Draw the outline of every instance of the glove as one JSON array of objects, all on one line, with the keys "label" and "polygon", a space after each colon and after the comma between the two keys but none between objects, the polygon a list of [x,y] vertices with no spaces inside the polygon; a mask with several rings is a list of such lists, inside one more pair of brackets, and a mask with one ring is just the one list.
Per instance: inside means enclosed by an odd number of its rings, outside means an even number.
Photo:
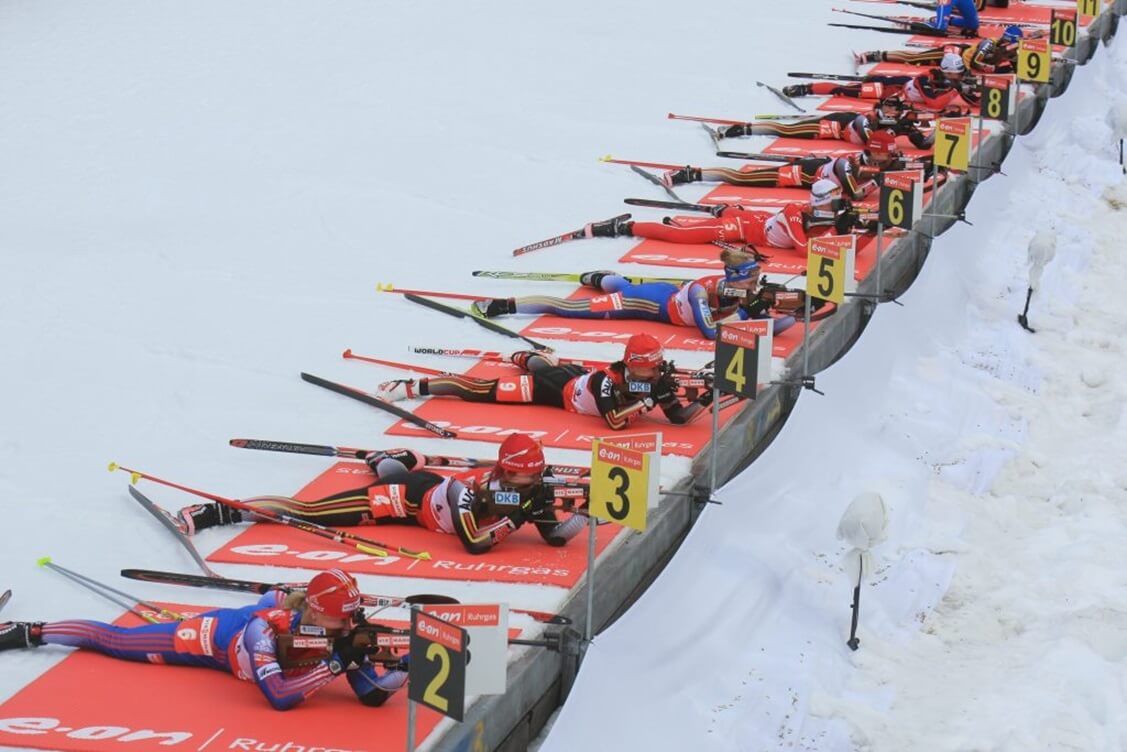
[{"label": "glove", "polygon": [[697,399],[697,403],[707,408],[713,404],[714,393],[712,389],[707,389],[702,391]]},{"label": "glove", "polygon": [[363,664],[369,640],[366,634],[354,631],[337,638],[333,644],[333,653],[329,661],[329,669],[335,676],[346,670],[351,666]]}]

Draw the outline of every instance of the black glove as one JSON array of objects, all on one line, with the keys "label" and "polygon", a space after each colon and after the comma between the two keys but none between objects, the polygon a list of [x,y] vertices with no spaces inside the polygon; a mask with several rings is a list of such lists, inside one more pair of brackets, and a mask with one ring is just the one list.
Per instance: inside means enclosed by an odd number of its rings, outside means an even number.
[{"label": "black glove", "polygon": [[386,459],[396,460],[402,464],[407,470],[411,470],[422,463],[423,459],[421,454],[411,449],[392,449],[392,450],[373,452],[363,458],[373,472],[376,472],[376,468],[379,463]]},{"label": "black glove", "polygon": [[354,631],[334,639],[333,648],[333,654],[329,662],[330,671],[335,674],[339,674],[354,665],[359,665],[363,663],[367,650],[368,639],[367,635]]},{"label": "black glove", "polygon": [[696,401],[699,404],[706,408],[711,406],[713,402],[714,394],[713,390],[710,387],[701,392]]},{"label": "black glove", "polygon": [[848,210],[837,215],[834,225],[835,231],[839,234],[848,234],[859,222],[859,214],[853,210]]}]

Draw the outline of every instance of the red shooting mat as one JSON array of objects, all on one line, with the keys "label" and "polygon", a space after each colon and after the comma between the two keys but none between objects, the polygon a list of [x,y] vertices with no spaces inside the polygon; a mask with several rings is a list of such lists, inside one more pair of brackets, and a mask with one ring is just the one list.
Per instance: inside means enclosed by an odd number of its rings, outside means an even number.
[{"label": "red shooting mat", "polygon": [[[529,433],[539,438],[545,446],[590,451],[593,439],[615,434],[600,417],[580,415],[551,407],[473,403],[451,398],[428,398],[412,411],[418,416],[458,432],[458,438],[499,443],[512,431]],[[659,431],[663,434],[663,454],[692,457],[699,453],[711,439],[710,413],[701,414],[697,420],[685,425],[673,425],[666,422],[659,410],[637,420],[624,432],[629,434]],[[505,370],[505,364],[481,363],[468,371],[467,375],[490,379],[513,371]],[[417,437],[433,436],[414,425],[400,421],[386,431],[391,435]],[[734,408],[727,408],[720,413],[721,426],[734,415]],[[637,326],[647,322],[621,322]],[[600,322],[611,325],[620,322]],[[584,323],[573,319],[570,323]],[[511,538],[501,548],[509,545]]]},{"label": "red shooting mat", "polygon": [[[88,752],[101,752],[118,748],[135,752],[158,752],[166,750],[214,751],[234,749],[290,750],[340,750],[405,749],[406,743],[407,691],[399,691],[381,708],[362,707],[342,676],[290,711],[274,711],[256,686],[214,669],[147,664],[114,659],[91,651],[76,650],[0,706],[0,746]],[[442,716],[418,705],[416,730],[420,742],[429,735]],[[143,622],[128,612],[113,623],[122,626],[137,626]],[[194,605],[166,604],[171,609],[197,613],[211,609]],[[65,650],[48,646],[39,650]]]},{"label": "red shooting mat", "polygon": [[[587,558],[586,538],[583,534],[562,547],[552,547],[543,541],[532,525],[524,526],[491,551],[477,556],[467,553],[456,536],[432,532],[414,525],[380,525],[351,528],[356,534],[397,546],[429,552],[432,558],[426,561],[392,555],[380,558],[357,552],[353,549],[278,524],[256,523],[207,557],[212,562],[248,564],[315,569],[339,568],[359,574],[465,581],[488,581],[546,585],[572,588],[585,571]],[[296,498],[310,500],[365,486],[375,479],[363,463],[339,462],[318,476],[296,494]],[[601,552],[623,528],[613,525],[602,525],[597,528],[597,551]],[[409,434],[419,436],[417,429]]]}]

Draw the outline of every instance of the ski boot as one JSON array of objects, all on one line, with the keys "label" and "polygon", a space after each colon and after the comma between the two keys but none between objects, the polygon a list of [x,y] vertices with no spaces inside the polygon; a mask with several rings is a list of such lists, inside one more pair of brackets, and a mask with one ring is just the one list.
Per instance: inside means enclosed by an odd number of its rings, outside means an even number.
[{"label": "ski boot", "polygon": [[375,393],[376,397],[387,402],[395,402],[413,398],[417,396],[416,383],[415,379],[397,379],[381,383]]},{"label": "ski boot", "polygon": [[602,291],[601,284],[603,280],[608,276],[612,276],[617,274],[616,272],[607,270],[601,270],[582,273],[579,280],[581,285],[600,291]]},{"label": "ski boot", "polygon": [[680,169],[667,171],[660,177],[662,185],[668,188],[679,185],[695,182],[702,180],[702,174],[701,169],[690,166],[686,166]]},{"label": "ski boot", "polygon": [[179,510],[175,522],[180,530],[186,535],[190,536],[200,531],[213,527],[237,523],[242,521],[241,511],[216,502],[208,502],[185,507]]},{"label": "ski boot", "polygon": [[608,237],[631,236],[630,229],[633,223],[628,221],[631,216],[629,213],[603,221],[590,223],[586,225],[584,229],[585,237],[589,238],[594,237]]},{"label": "ski boot", "polygon": [[20,622],[0,623],[0,651],[33,647],[37,647],[43,644],[41,632],[44,623]]},{"label": "ski boot", "polygon": [[517,313],[515,298],[495,298],[491,299],[474,300],[471,306],[471,313],[478,318],[493,318],[499,316]]}]

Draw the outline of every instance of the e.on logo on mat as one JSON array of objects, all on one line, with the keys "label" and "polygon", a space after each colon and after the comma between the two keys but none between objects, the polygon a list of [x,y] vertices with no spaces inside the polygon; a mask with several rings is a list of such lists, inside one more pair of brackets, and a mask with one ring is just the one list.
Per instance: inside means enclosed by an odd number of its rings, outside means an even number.
[{"label": "e.on logo on mat", "polygon": [[[194,734],[184,731],[158,731],[150,729],[133,730],[123,726],[87,726],[75,728],[63,724],[60,719],[48,717],[16,717],[0,719],[0,734],[29,735],[39,736],[50,734],[59,734],[72,739],[111,742],[124,744],[143,741],[155,742],[161,746],[173,747],[191,739]],[[110,749],[115,748],[108,744],[101,748]]]}]

